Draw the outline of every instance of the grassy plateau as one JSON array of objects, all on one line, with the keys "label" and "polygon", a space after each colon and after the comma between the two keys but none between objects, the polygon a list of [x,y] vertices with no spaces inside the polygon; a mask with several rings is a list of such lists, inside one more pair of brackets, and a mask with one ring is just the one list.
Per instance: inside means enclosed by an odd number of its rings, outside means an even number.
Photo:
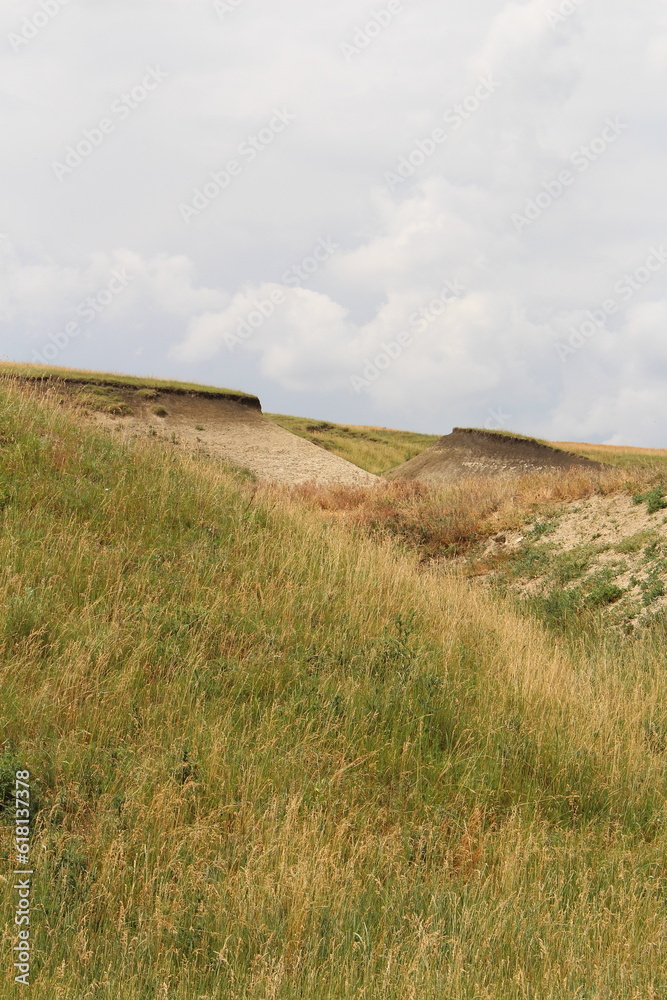
[{"label": "grassy plateau", "polygon": [[13,997],[13,791],[15,770],[29,769],[35,798],[32,996],[37,1000],[349,1000],[658,1000],[667,996],[667,664],[665,628],[658,623],[631,638],[609,629],[592,610],[574,629],[552,630],[495,592],[422,562],[421,541],[401,529],[425,504],[448,546],[493,518],[516,518],[520,508],[616,487],[573,478],[480,495],[445,506],[409,489],[389,508],[380,499],[256,488],[232,470],[159,441],[129,440],[88,426],[79,415],[34,387],[0,382],[0,832],[5,962],[2,996]]},{"label": "grassy plateau", "polygon": [[258,403],[257,397],[239,391],[190,383],[147,377],[130,376],[113,373],[103,373],[52,366],[42,366],[30,363],[0,362],[0,378],[34,381],[59,381],[91,388],[104,387],[132,388],[142,390],[160,390],[164,392],[189,393],[210,397]]},{"label": "grassy plateau", "polygon": [[575,443],[563,443],[556,446],[599,462],[614,466],[630,471],[636,470],[640,468],[658,473],[667,473],[667,449],[647,449],[621,446]]}]

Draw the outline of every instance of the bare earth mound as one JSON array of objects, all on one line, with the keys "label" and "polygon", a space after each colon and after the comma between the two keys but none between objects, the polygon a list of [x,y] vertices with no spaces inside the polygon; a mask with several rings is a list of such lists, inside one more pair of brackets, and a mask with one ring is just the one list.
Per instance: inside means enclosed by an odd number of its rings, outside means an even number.
[{"label": "bare earth mound", "polygon": [[[114,391],[124,405],[125,413],[102,412],[88,409],[96,423],[109,427],[120,427],[124,432],[162,437],[190,451],[199,450],[249,470],[261,481],[291,485],[312,482],[321,485],[337,485],[364,486],[377,482],[377,477],[278,426],[263,415],[256,400],[232,401],[195,394],[160,390],[150,398],[141,395],[141,391],[119,388]],[[69,390],[75,403],[77,394]]]},{"label": "bare earth mound", "polygon": [[455,428],[450,435],[444,436],[424,452],[386,474],[385,478],[415,480],[437,486],[446,485],[462,478],[494,475],[511,476],[581,467],[591,470],[603,468],[599,463],[549,446],[532,439],[506,434],[470,429]]}]

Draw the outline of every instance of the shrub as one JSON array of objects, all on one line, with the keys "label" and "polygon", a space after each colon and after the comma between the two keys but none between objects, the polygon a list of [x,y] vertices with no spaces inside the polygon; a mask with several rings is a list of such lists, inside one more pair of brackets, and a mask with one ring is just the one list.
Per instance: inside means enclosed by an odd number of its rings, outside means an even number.
[{"label": "shrub", "polygon": [[102,386],[89,385],[80,389],[74,396],[75,404],[87,410],[115,416],[127,416],[133,413],[131,408],[117,392],[108,387]]},{"label": "shrub", "polygon": [[[617,470],[601,475],[575,469],[564,473],[534,474],[520,478],[476,477],[438,488],[414,481],[396,480],[368,488],[301,486],[295,489],[296,496],[307,499],[320,509],[348,516],[371,534],[397,537],[420,550],[426,558],[460,555],[478,541],[496,535],[499,530],[524,529],[527,512],[542,510],[549,504],[568,502],[598,494],[606,495],[622,488],[627,482],[627,476]],[[543,530],[541,523],[531,538],[539,537],[553,529],[550,520]]]},{"label": "shrub", "polygon": [[609,582],[600,582],[593,587],[589,593],[587,599],[590,606],[595,607],[599,607],[611,604],[616,602],[623,596],[624,592],[621,588],[614,584]]},{"label": "shrub", "polygon": [[667,501],[665,498],[665,486],[659,485],[645,493],[633,496],[633,500],[636,506],[646,502],[649,514],[657,513],[659,511],[667,508]]}]

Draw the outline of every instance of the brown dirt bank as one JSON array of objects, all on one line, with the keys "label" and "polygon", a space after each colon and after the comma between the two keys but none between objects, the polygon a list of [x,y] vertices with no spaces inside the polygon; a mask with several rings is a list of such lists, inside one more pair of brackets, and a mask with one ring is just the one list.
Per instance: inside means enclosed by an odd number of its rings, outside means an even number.
[{"label": "brown dirt bank", "polygon": [[405,479],[440,486],[473,476],[514,476],[584,467],[588,471],[602,470],[604,466],[589,459],[541,443],[533,439],[501,433],[471,429],[455,428],[452,433],[441,438],[427,450],[386,474],[388,480]]}]

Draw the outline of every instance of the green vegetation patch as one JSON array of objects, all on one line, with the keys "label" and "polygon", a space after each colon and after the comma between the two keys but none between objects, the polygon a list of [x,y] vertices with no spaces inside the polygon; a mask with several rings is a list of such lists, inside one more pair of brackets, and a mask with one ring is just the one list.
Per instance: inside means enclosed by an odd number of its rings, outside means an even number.
[{"label": "green vegetation patch", "polygon": [[550,520],[548,521],[537,521],[532,527],[529,533],[529,537],[532,539],[538,540],[546,535],[553,533],[556,529],[558,525],[558,520]]},{"label": "green vegetation patch", "polygon": [[638,552],[645,548],[650,542],[655,541],[657,537],[656,532],[652,529],[647,529],[636,533],[622,540],[614,547],[617,552],[624,554],[633,554]]},{"label": "green vegetation patch", "polygon": [[558,553],[553,553],[551,567],[552,574],[556,582],[561,585],[567,584],[584,576],[590,567],[599,550],[594,545],[583,545]]},{"label": "green vegetation patch", "polygon": [[107,386],[91,385],[78,389],[74,395],[74,403],[89,411],[102,413],[114,416],[132,416],[133,410],[116,391]]},{"label": "green vegetation patch", "polygon": [[633,501],[637,506],[646,502],[649,514],[657,513],[659,511],[667,508],[667,503],[665,486],[661,484],[647,492],[633,496]]},{"label": "green vegetation patch", "polygon": [[592,583],[587,595],[588,604],[593,607],[601,607],[615,603],[621,599],[624,595],[625,591],[610,580],[602,578]]}]

